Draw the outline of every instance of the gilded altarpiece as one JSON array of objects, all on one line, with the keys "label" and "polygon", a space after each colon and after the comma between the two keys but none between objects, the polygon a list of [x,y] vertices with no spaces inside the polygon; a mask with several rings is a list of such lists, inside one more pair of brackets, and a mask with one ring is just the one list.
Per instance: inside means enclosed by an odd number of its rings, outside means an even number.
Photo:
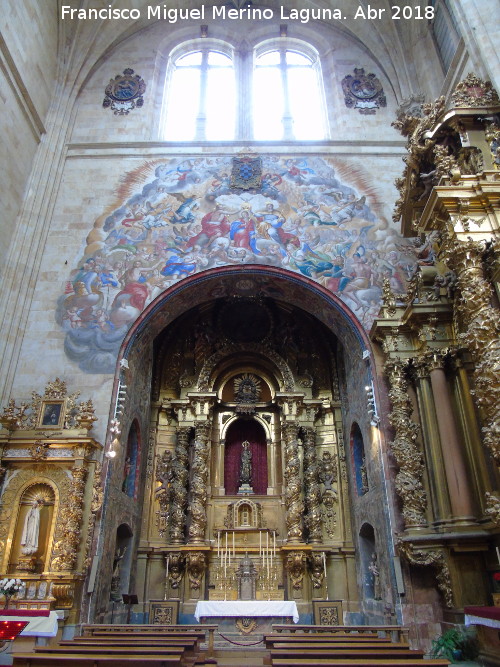
[{"label": "gilded altarpiece", "polygon": [[[138,556],[138,589],[144,588],[151,599],[162,589],[165,601],[179,600],[179,617],[192,615],[199,600],[292,600],[312,619],[312,600],[327,600],[336,589],[347,597],[346,573],[355,569],[345,563],[353,558],[342,424],[335,363],[326,332],[315,334],[307,320],[280,310],[276,304],[258,299],[222,299],[167,331],[158,347],[150,436],[155,484],[145,501],[143,529]],[[345,606],[356,611],[356,599]],[[319,363],[320,356],[331,361],[326,365]],[[309,341],[302,348],[297,341]],[[357,588],[353,577],[351,589]]]},{"label": "gilded altarpiece", "polygon": [[470,73],[455,89],[449,100],[442,98],[423,106],[419,114],[402,114],[394,124],[408,140],[405,173],[395,182],[401,194],[394,215],[407,235],[418,233],[425,239],[422,246],[436,262],[422,265],[414,275],[406,295],[396,294],[386,280],[383,308],[372,329],[372,339],[380,344],[385,356],[384,374],[388,384],[391,410],[388,416],[394,435],[390,447],[398,468],[394,485],[401,504],[402,520],[396,550],[414,578],[422,567],[431,567],[441,596],[444,619],[460,623],[463,605],[491,605],[491,593],[486,584],[499,569],[497,556],[500,497],[499,454],[500,395],[499,367],[500,313],[498,306],[498,241],[500,229],[500,187],[498,154],[500,98],[490,84]]},{"label": "gilded altarpiece", "polygon": [[101,467],[97,459],[102,447],[89,433],[95,420],[92,401],[78,402],[79,393],[68,394],[65,382],[57,379],[47,385],[43,396],[33,391],[31,401],[18,404],[11,398],[1,417],[0,447],[2,482],[0,502],[0,575],[20,578],[25,590],[10,600],[10,607],[20,609],[64,609],[66,623],[78,623],[83,583],[89,567],[96,520],[102,505]]}]

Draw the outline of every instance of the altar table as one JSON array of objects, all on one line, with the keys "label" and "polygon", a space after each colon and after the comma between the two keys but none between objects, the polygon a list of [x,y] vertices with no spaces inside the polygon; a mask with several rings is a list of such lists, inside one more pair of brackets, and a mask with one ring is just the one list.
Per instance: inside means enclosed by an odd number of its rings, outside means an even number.
[{"label": "altar table", "polygon": [[19,636],[28,637],[26,636],[43,637],[53,637],[57,635],[58,627],[58,613],[54,611],[42,610],[38,611],[32,610],[17,610],[12,609],[8,610],[0,610],[0,621],[28,621],[28,624]]},{"label": "altar table", "polygon": [[239,600],[235,601],[201,601],[197,603],[194,616],[198,622],[204,617],[245,617],[249,618],[254,617],[291,617],[294,623],[298,623],[299,617],[296,603],[293,601],[270,601]]},{"label": "altar table", "polygon": [[482,625],[494,628],[500,628],[500,607],[489,607],[468,606],[464,607],[465,621],[465,625]]}]

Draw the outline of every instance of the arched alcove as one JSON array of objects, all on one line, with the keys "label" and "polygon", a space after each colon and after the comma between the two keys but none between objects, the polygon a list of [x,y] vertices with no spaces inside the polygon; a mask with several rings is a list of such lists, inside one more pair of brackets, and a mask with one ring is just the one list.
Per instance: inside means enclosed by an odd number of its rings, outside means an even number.
[{"label": "arched alcove", "polygon": [[12,547],[9,560],[9,571],[14,572],[23,572],[30,573],[41,572],[46,569],[46,562],[49,555],[49,540],[52,529],[54,515],[55,495],[54,489],[48,483],[36,483],[27,487],[22,494],[19,504],[18,514]]},{"label": "arched alcove", "polygon": [[369,485],[366,464],[366,458],[363,437],[359,425],[354,422],[351,431],[351,452],[355,477],[355,484],[357,493],[360,497],[369,491]]},{"label": "arched alcove", "polygon": [[123,476],[122,491],[126,493],[129,497],[137,497],[137,483],[140,464],[140,429],[137,420],[134,420],[130,428],[127,440],[127,444],[126,455],[124,463]]},{"label": "arched alcove", "polygon": [[132,550],[133,532],[128,524],[122,524],[117,528],[116,537],[115,549],[113,558],[111,584],[110,599],[115,602],[122,602],[122,595],[129,593],[129,588],[131,569],[133,558]]},{"label": "arched alcove", "polygon": [[368,523],[364,523],[359,532],[360,562],[362,577],[362,584],[365,599],[373,599],[375,596],[375,581],[372,569],[373,558],[376,553],[376,545],[374,529],[372,525]]},{"label": "arched alcove", "polygon": [[239,480],[241,460],[244,442],[249,442],[248,448],[251,453],[252,467],[251,485],[255,494],[260,495],[266,495],[268,484],[268,469],[266,435],[261,425],[254,419],[238,419],[227,428],[224,463],[224,484],[226,495],[237,495],[240,484]]}]

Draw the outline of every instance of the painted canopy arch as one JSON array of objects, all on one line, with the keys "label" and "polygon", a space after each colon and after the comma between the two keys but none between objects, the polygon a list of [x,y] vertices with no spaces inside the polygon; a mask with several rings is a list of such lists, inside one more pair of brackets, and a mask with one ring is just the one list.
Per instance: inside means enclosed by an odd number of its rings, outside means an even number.
[{"label": "painted canopy arch", "polygon": [[247,185],[233,182],[234,157],[224,156],[171,158],[144,162],[137,168],[124,174],[113,204],[96,220],[79,266],[70,273],[65,293],[58,301],[57,320],[65,331],[65,354],[87,372],[112,372],[122,342],[128,330],[148,305],[181,280],[208,270],[254,266],[282,269],[311,280],[339,299],[365,330],[369,329],[381,305],[383,279],[388,278],[394,291],[402,293],[420,261],[432,262],[432,254],[417,253],[414,244],[400,236],[384,216],[384,203],[364,170],[341,160],[310,156],[290,157],[265,155],[248,159],[259,164],[259,175]]}]

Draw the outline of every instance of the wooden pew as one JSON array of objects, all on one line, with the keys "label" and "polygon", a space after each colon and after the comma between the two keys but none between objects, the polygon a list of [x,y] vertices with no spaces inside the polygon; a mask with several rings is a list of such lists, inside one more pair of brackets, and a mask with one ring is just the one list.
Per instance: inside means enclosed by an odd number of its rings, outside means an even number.
[{"label": "wooden pew", "polygon": [[93,654],[85,655],[75,655],[66,653],[60,654],[17,653],[13,655],[13,667],[121,667],[124,665],[136,665],[139,663],[144,664],[148,667],[182,667],[181,657],[173,656],[151,655],[124,653],[111,655],[101,654],[97,648]]},{"label": "wooden pew", "polygon": [[274,658],[324,658],[326,657],[338,659],[343,658],[351,658],[355,659],[360,658],[369,659],[375,662],[387,659],[406,659],[410,662],[417,660],[421,660],[424,656],[424,652],[420,650],[413,651],[406,648],[391,648],[387,647],[381,648],[377,646],[371,648],[351,646],[333,647],[329,646],[323,647],[312,646],[302,647],[295,645],[292,647],[288,646],[272,648],[270,652],[271,664]]},{"label": "wooden pew", "polygon": [[[407,657],[400,659],[386,658],[374,661],[372,657],[364,659],[362,658],[302,658],[286,657],[288,658],[278,658],[272,659],[271,663],[272,667],[372,667],[408,667],[409,662]],[[414,662],[409,663],[415,667],[448,667],[450,663],[446,660],[438,659],[422,659]]]},{"label": "wooden pew", "polygon": [[[119,624],[83,624],[81,628],[82,636],[92,636],[95,634],[101,636],[105,633],[113,634],[118,632],[123,633],[133,633],[135,637],[139,633],[151,633],[157,635],[161,633],[162,636],[181,633],[185,636],[190,636],[194,633],[198,635],[202,641],[206,640],[208,648],[208,655],[213,657],[214,649],[214,634],[218,627],[217,625],[206,624],[188,625],[132,624],[123,625]],[[205,636],[208,631],[208,640]]]},{"label": "wooden pew", "polygon": [[409,631],[408,627],[396,625],[354,625],[350,626],[338,625],[309,625],[287,624],[272,624],[273,633],[315,633],[319,632],[324,633],[341,633],[354,634],[358,633],[365,634],[375,634],[379,636],[391,638],[394,642],[408,642],[408,635]]},{"label": "wooden pew", "polygon": [[[333,634],[329,633],[307,634],[298,633],[293,635],[273,634],[264,635],[264,639],[266,648],[272,648],[275,642],[287,642],[292,643],[296,642],[301,643],[309,643],[323,642],[328,643],[333,646],[339,643],[355,642],[359,644],[370,643],[368,644],[390,645],[394,643],[386,637],[379,637],[373,634],[349,634],[345,633]],[[402,646],[410,646],[405,642],[399,642],[395,645]]]}]

